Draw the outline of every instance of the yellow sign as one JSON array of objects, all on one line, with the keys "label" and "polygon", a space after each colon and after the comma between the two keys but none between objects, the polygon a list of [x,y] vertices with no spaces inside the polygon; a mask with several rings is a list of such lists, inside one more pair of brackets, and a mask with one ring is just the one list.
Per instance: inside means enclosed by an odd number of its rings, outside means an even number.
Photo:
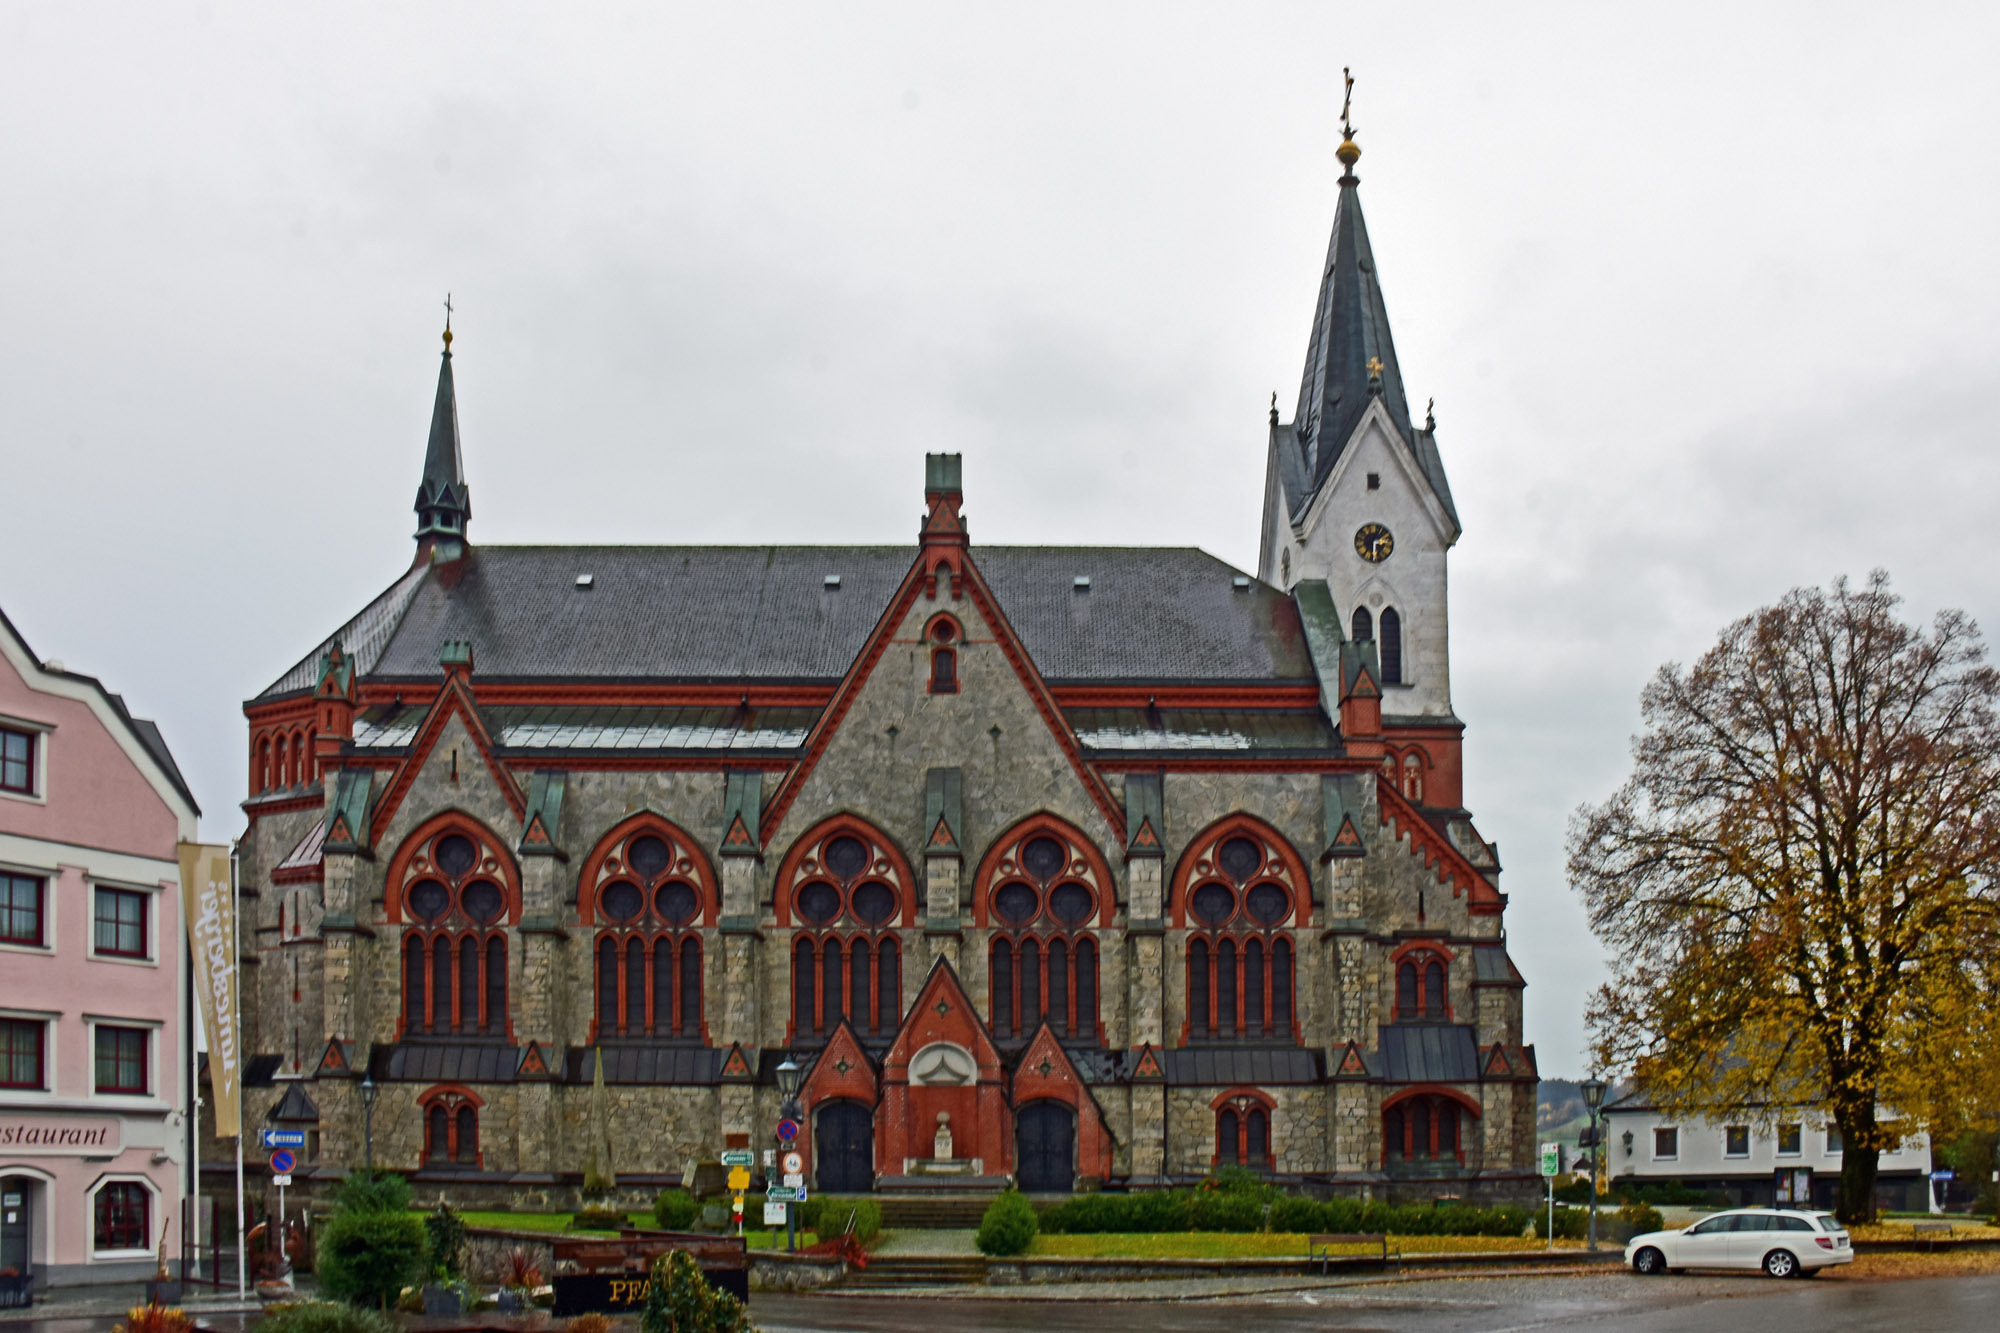
[{"label": "yellow sign", "polygon": [[195,988],[206,1033],[213,1095],[215,1132],[219,1138],[234,1138],[240,1134],[240,1081],[242,1058],[237,989],[237,931],[229,846],[183,843],[178,846],[185,920],[192,954]]},{"label": "yellow sign", "polygon": [[727,1177],[727,1185],[732,1194],[743,1194],[747,1189],[750,1182],[750,1172],[746,1167],[731,1167]]}]

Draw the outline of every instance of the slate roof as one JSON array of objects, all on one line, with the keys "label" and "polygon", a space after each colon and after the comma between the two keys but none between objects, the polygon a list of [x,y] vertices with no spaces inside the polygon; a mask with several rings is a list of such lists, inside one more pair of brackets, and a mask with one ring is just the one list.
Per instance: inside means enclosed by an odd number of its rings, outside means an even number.
[{"label": "slate roof", "polygon": [[[743,710],[736,707],[625,707],[574,705],[566,706],[499,706],[480,709],[497,749],[566,752],[688,750],[742,752],[792,752],[802,746],[821,709],[784,707]],[[399,749],[410,745],[428,710],[421,706],[369,708],[356,718],[353,743],[360,749]]]},{"label": "slate roof", "polygon": [[595,1071],[594,1050],[603,1050],[605,1084],[708,1085],[719,1083],[722,1064],[729,1052],[706,1047],[607,1043],[599,1047],[571,1047],[565,1054],[564,1081],[573,1084],[591,1084]]},{"label": "slate roof", "polygon": [[428,1082],[514,1082],[519,1053],[515,1046],[497,1042],[404,1041],[387,1047],[376,1046],[371,1053],[369,1075],[377,1081],[392,1080]]},{"label": "slate roof", "polygon": [[1320,1052],[1292,1047],[1222,1047],[1178,1048],[1159,1052],[1165,1080],[1170,1085],[1260,1085],[1311,1084],[1323,1081]]},{"label": "slate roof", "polygon": [[1511,960],[1504,946],[1497,944],[1482,944],[1473,946],[1476,983],[1525,986],[1525,981]]},{"label": "slate roof", "polygon": [[1477,1045],[1471,1025],[1419,1023],[1383,1025],[1379,1028],[1380,1076],[1389,1083],[1477,1081],[1480,1075]]},{"label": "slate roof", "polygon": [[1085,750],[1096,754],[1165,753],[1177,754],[1256,754],[1264,756],[1326,752],[1339,746],[1334,729],[1319,710],[1082,708],[1067,710],[1067,716]]},{"label": "slate roof", "polygon": [[[411,571],[265,691],[262,699],[313,687],[319,657],[336,636],[364,676],[429,682],[439,678],[438,650],[447,639],[472,642],[477,676],[507,679],[738,681],[836,680],[847,671],[916,557],[914,547],[514,547],[476,547],[449,584],[424,566]],[[1314,679],[1296,609],[1284,593],[1195,548],[979,547],[972,555],[1039,670],[1048,681],[1310,681]]]}]

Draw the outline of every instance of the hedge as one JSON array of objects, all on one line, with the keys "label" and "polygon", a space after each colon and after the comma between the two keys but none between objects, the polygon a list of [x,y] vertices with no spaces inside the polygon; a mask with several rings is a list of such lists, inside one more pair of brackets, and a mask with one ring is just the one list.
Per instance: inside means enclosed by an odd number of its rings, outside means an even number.
[{"label": "hedge", "polygon": [[1465,1205],[1396,1205],[1347,1199],[1317,1200],[1289,1195],[1272,1187],[1251,1190],[1199,1188],[1119,1195],[1103,1194],[1082,1197],[1038,1211],[1040,1231],[1050,1234],[1177,1232],[1382,1233],[1399,1235],[1522,1236],[1528,1224],[1527,1210],[1516,1207],[1482,1208]]},{"label": "hedge", "polygon": [[882,1214],[879,1202],[869,1197],[845,1197],[814,1195],[804,1204],[798,1206],[800,1228],[816,1232],[823,1241],[846,1231],[852,1217],[856,1240],[865,1246],[881,1231]]}]

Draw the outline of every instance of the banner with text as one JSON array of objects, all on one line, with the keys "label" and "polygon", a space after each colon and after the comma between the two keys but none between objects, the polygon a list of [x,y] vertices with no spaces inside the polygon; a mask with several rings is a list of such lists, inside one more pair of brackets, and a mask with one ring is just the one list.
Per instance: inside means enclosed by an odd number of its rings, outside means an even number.
[{"label": "banner with text", "polygon": [[240,1135],[240,1110],[242,1049],[238,997],[237,934],[230,847],[223,845],[184,843],[178,846],[183,900],[193,964],[193,980],[206,1032],[216,1134],[224,1139]]}]

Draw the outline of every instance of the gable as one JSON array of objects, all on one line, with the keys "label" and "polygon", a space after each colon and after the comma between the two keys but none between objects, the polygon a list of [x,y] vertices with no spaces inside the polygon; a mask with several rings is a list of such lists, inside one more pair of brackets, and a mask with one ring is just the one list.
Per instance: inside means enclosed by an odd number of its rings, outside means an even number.
[{"label": "gable", "polygon": [[940,957],[934,964],[883,1061],[883,1076],[890,1081],[906,1081],[912,1056],[938,1041],[960,1046],[973,1055],[981,1083],[999,1078],[1002,1061],[991,1037],[950,964]]},{"label": "gable", "polygon": [[[1336,528],[1323,538],[1338,547],[1351,539],[1345,520],[1364,521],[1359,517],[1365,509],[1368,517],[1388,523],[1400,543],[1420,530],[1439,547],[1449,547],[1458,539],[1459,529],[1384,411],[1376,404],[1358,423],[1346,448],[1297,524],[1309,547],[1321,544],[1320,529],[1330,523]],[[1373,472],[1380,480],[1379,490],[1367,491],[1366,476]]]},{"label": "gable", "polygon": [[468,812],[494,830],[519,830],[528,814],[525,799],[518,783],[494,756],[485,729],[462,684],[449,680],[415,737],[410,752],[391,777],[371,819],[374,846],[391,849],[412,828],[439,810],[450,808]]}]

